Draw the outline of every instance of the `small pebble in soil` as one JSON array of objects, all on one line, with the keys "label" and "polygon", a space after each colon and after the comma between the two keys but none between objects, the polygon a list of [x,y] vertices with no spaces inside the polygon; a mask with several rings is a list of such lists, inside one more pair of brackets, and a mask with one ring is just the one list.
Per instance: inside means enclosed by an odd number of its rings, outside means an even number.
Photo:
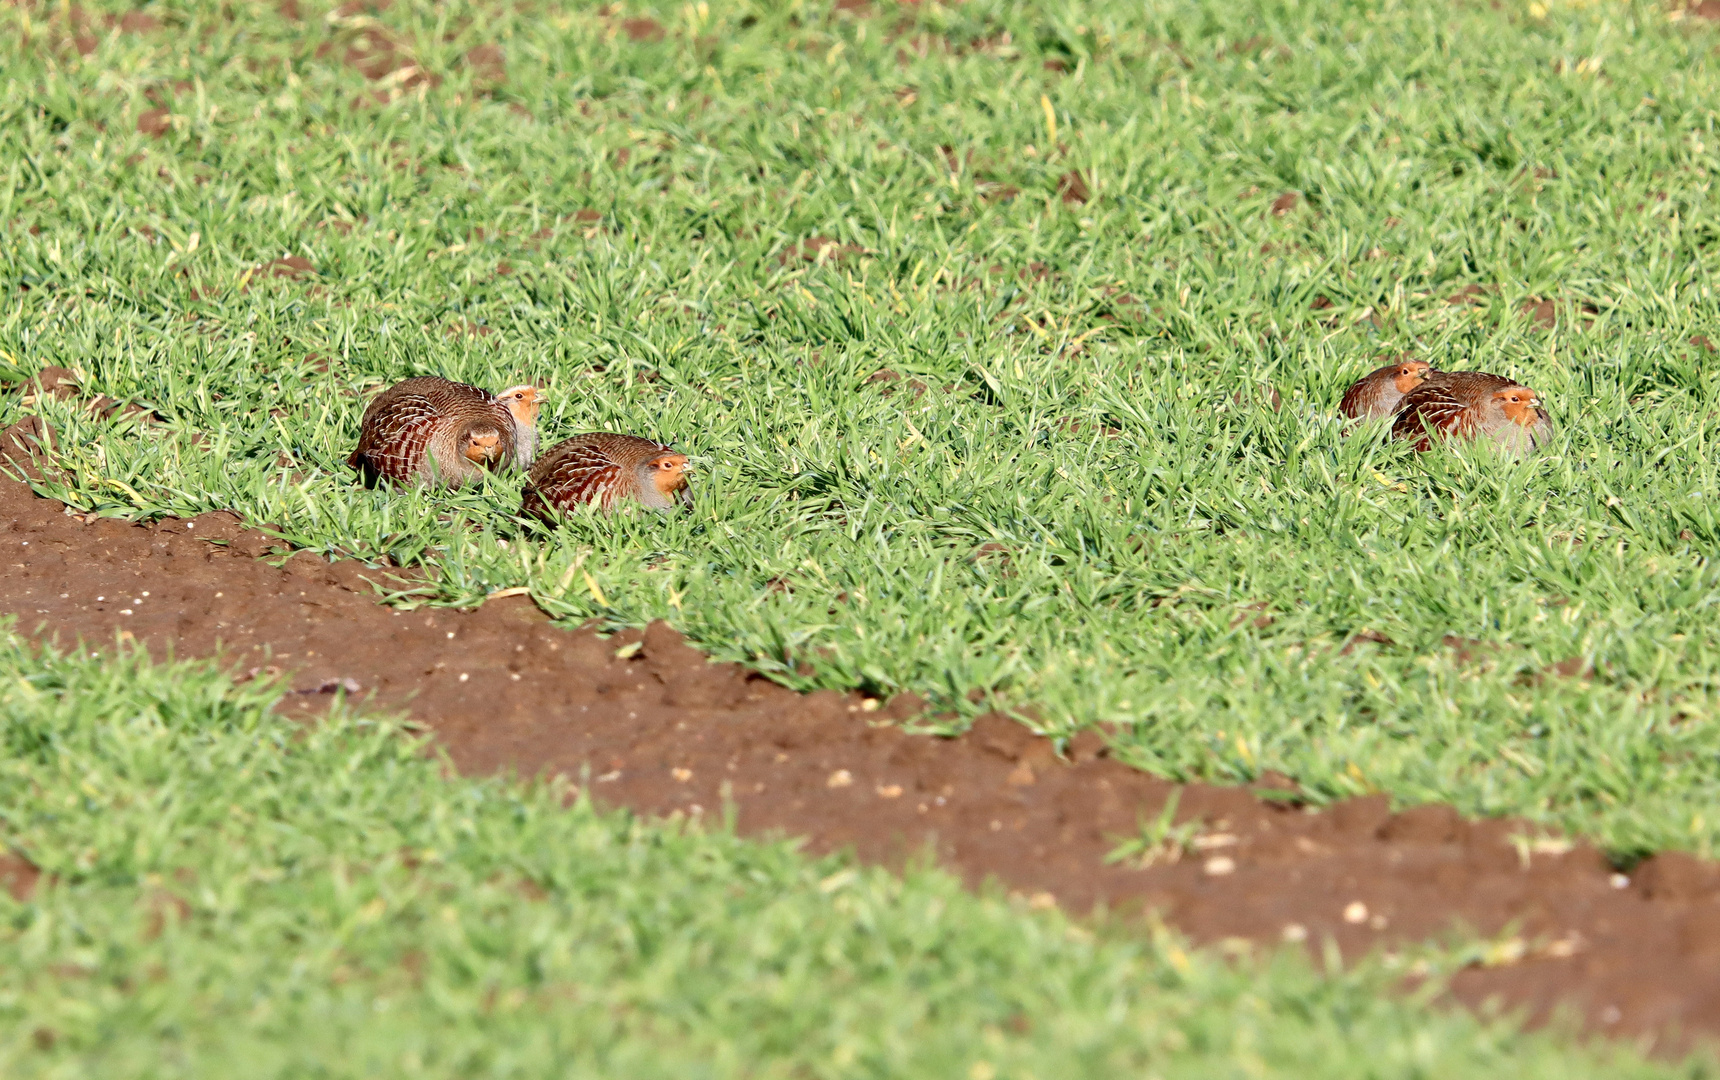
[{"label": "small pebble in soil", "polygon": [[1366,905],[1359,901],[1353,901],[1344,908],[1343,915],[1344,922],[1352,924],[1360,924],[1367,921],[1369,912]]},{"label": "small pebble in soil", "polygon": [[1287,942],[1300,942],[1307,940],[1308,934],[1306,927],[1298,923],[1290,923],[1285,925],[1281,933],[1282,939]]},{"label": "small pebble in soil", "polygon": [[1209,876],[1223,876],[1233,873],[1236,869],[1236,862],[1230,857],[1221,855],[1208,859],[1204,865],[1204,872]]},{"label": "small pebble in soil", "polygon": [[890,785],[881,785],[877,786],[876,791],[877,795],[882,798],[891,799],[898,798],[903,792],[902,785],[892,784]]},{"label": "small pebble in soil", "polygon": [[853,783],[852,773],[845,769],[839,769],[830,774],[826,783],[827,788],[841,788],[849,786]]},{"label": "small pebble in soil", "polygon": [[684,767],[677,767],[671,770],[671,774],[676,781],[684,783],[690,780],[693,774],[691,770]]},{"label": "small pebble in soil", "polygon": [[1609,879],[1611,886],[1615,889],[1622,889],[1627,888],[1630,884],[1630,880],[1627,875],[1620,873],[1613,873]]},{"label": "small pebble in soil", "polygon": [[459,677],[459,681],[463,683],[469,680],[469,673],[461,673]]}]

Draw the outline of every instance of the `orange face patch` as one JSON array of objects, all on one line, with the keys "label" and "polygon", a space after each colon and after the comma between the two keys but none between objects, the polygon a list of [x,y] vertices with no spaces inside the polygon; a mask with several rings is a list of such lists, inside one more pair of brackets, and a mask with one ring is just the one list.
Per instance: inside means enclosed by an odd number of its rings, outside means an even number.
[{"label": "orange face patch", "polygon": [[667,496],[685,486],[687,482],[685,474],[687,462],[686,456],[678,453],[659,456],[650,463],[653,481],[658,491]]},{"label": "orange face patch", "polygon": [[547,399],[545,394],[533,387],[522,386],[509,389],[498,399],[519,422],[529,425],[534,424],[541,405]]},{"label": "orange face patch", "polygon": [[486,432],[473,432],[468,435],[467,443],[464,449],[464,457],[477,464],[486,464],[493,460],[498,451],[500,441],[498,433],[491,431]]},{"label": "orange face patch", "polygon": [[1427,363],[1418,361],[1404,363],[1398,368],[1393,380],[1395,387],[1400,394],[1406,394],[1418,387],[1424,381],[1431,368]]},{"label": "orange face patch", "polygon": [[1539,401],[1534,392],[1523,387],[1510,387],[1495,394],[1494,399],[1499,402],[1507,419],[1521,426],[1530,427],[1540,420]]}]

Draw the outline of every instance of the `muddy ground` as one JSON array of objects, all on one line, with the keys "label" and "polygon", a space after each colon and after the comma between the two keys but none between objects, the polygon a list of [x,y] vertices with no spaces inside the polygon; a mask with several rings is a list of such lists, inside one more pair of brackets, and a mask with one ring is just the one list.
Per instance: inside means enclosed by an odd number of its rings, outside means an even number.
[{"label": "muddy ground", "polygon": [[[1550,843],[1521,821],[1465,821],[1448,806],[1424,806],[1393,815],[1383,796],[1352,800],[1318,812],[1243,788],[1169,784],[1110,760],[1098,734],[1079,736],[1061,758],[1052,744],[1002,716],[985,716],[960,739],[910,735],[888,724],[915,711],[916,701],[878,702],[828,691],[801,696],[737,665],[710,662],[662,623],[610,637],[553,626],[525,596],[493,600],[474,610],[392,610],[373,599],[392,572],[310,556],[273,554],[270,538],[221,513],[142,526],[73,514],[14,479],[0,480],[0,613],[16,614],[21,632],[106,648],[119,636],[162,656],[218,657],[241,677],[284,673],[283,711],[313,717],[342,689],[374,708],[405,711],[430,730],[458,768],[471,774],[560,772],[585,785],[599,802],[652,814],[717,814],[732,803],[741,833],[798,835],[814,853],[850,849],[862,859],[894,865],[925,852],[975,885],[990,877],[1039,904],[1129,912],[1150,907],[1197,942],[1335,942],[1347,957],[1424,942],[1459,927],[1500,939],[1491,961],[1458,974],[1453,993],[1471,1006],[1493,1001],[1543,1017],[1557,1003],[1577,1009],[1589,1031],[1652,1036],[1663,1053],[1720,1030],[1720,867],[1678,854],[1659,855],[1621,876],[1591,846]],[[1107,863],[1105,857],[1175,796],[1177,821],[1200,823],[1148,865]],[[33,869],[23,864],[0,867],[0,882],[16,890],[35,884]]]}]

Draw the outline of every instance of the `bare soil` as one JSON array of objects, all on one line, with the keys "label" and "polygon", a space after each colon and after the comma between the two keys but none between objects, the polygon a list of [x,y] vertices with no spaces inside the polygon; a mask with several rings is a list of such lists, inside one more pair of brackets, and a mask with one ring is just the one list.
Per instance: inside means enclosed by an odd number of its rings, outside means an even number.
[{"label": "bare soil", "polygon": [[[376,602],[377,589],[399,587],[398,572],[286,552],[224,512],[145,525],[74,514],[11,479],[0,480],[0,613],[16,614],[20,632],[95,648],[124,638],[160,656],[217,657],[241,678],[282,673],[289,688],[279,707],[292,716],[314,716],[339,692],[409,715],[429,729],[457,767],[468,774],[567,774],[605,804],[652,814],[713,815],[732,805],[741,833],[802,836],[811,852],[843,850],[892,866],[927,853],[975,886],[990,878],[1040,904],[1127,913],[1150,908],[1197,942],[1334,942],[1346,957],[1423,942],[1459,927],[1501,939],[1491,963],[1459,973],[1452,992],[1471,1007],[1493,1000],[1542,1019],[1558,1004],[1574,1008],[1589,1032],[1653,1036],[1661,1053],[1720,1032],[1720,867],[1680,854],[1657,855],[1623,877],[1591,846],[1550,841],[1523,821],[1465,820],[1445,805],[1392,813],[1383,795],[1313,811],[1298,805],[1287,780],[1266,796],[1245,788],[1168,783],[1110,759],[1102,737],[1086,732],[1063,750],[1004,716],[984,715],[966,736],[950,739],[911,734],[892,724],[920,711],[911,697],[884,705],[850,693],[797,694],[737,665],[710,662],[664,623],[610,637],[555,626],[524,596],[494,599],[473,610],[397,610]],[[1199,823],[1181,842],[1117,864],[1105,858],[1175,797],[1175,821]],[[22,895],[37,885],[25,851],[0,863],[0,886]],[[16,428],[0,439],[21,458]]]}]

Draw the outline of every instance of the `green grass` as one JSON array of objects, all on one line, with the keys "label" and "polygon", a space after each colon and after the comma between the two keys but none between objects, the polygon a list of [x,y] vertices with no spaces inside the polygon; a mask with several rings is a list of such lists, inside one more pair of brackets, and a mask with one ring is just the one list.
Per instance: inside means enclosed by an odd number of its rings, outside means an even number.
[{"label": "green grass", "polygon": [[991,1077],[1636,1077],[1713,1076],[1712,1064],[1647,1065],[1620,1049],[1582,1052],[1390,994],[1394,971],[1375,961],[1343,974],[1320,974],[1296,953],[1225,961],[1185,950],[1172,935],[1100,933],[995,896],[974,896],[940,871],[887,872],[798,856],[792,848],[564,805],[565,788],[453,779],[394,723],[358,719],[339,707],[327,723],[305,730],[267,711],[277,688],[233,685],[208,666],[33,654],[8,634],[0,647],[0,835],[54,876],[28,904],[0,895],[0,1073],[10,1078],[271,1077]]},{"label": "green grass", "polygon": [[[942,709],[1020,708],[1052,734],[1111,721],[1130,760],[1164,775],[1238,781],[1277,768],[1323,799],[1376,790],[1483,814],[1518,813],[1599,839],[1622,857],[1666,847],[1711,852],[1720,836],[1716,541],[1715,370],[1689,337],[1720,339],[1713,303],[1716,35],[1648,4],[1523,5],[1272,2],[922,5],[861,20],[816,4],[720,2],[656,12],[670,36],[637,43],[590,7],[513,10],[399,2],[378,17],[440,84],[352,110],[374,86],[337,62],[363,20],[283,21],[269,4],[156,5],[162,35],[106,34],[86,60],[49,52],[43,14],[0,13],[8,29],[30,20],[36,44],[0,43],[1,347],[25,373],[52,362],[84,369],[93,389],[153,407],[165,424],[97,420],[50,401],[71,476],[42,489],[84,507],[133,517],[233,507],[319,551],[436,566],[435,602],[462,603],[519,584],[568,621],[668,619],[717,656],[751,663],[793,685],[919,691]],[[367,390],[424,371],[500,386],[535,377],[553,392],[545,437],[612,427],[676,442],[699,464],[697,513],[576,521],[552,535],[522,529],[513,479],[454,497],[359,490],[343,465]],[[1443,366],[1505,371],[1540,390],[1559,430],[1552,451],[1521,465],[1449,450],[1416,457],[1374,431],[1346,438],[1333,414],[1346,381],[1405,349]],[[1593,328],[1540,329],[1519,306],[1550,295],[1595,308]],[[507,83],[486,95],[461,57],[487,41],[505,48]],[[156,140],[134,131],[150,92],[177,80],[171,132]],[[866,249],[843,260],[779,263],[778,253],[816,234]],[[312,280],[249,276],[286,253],[311,260]],[[886,396],[866,377],[886,366],[931,388]],[[1575,656],[1592,677],[1534,679],[1534,671]],[[1066,205],[1057,187],[1079,169],[1095,200]],[[1444,299],[1473,283],[1498,288],[1468,307]],[[1447,635],[1495,647],[1466,662]],[[1340,649],[1364,629],[1396,644]],[[1289,189],[1304,201],[1279,217],[1268,207]]]}]

